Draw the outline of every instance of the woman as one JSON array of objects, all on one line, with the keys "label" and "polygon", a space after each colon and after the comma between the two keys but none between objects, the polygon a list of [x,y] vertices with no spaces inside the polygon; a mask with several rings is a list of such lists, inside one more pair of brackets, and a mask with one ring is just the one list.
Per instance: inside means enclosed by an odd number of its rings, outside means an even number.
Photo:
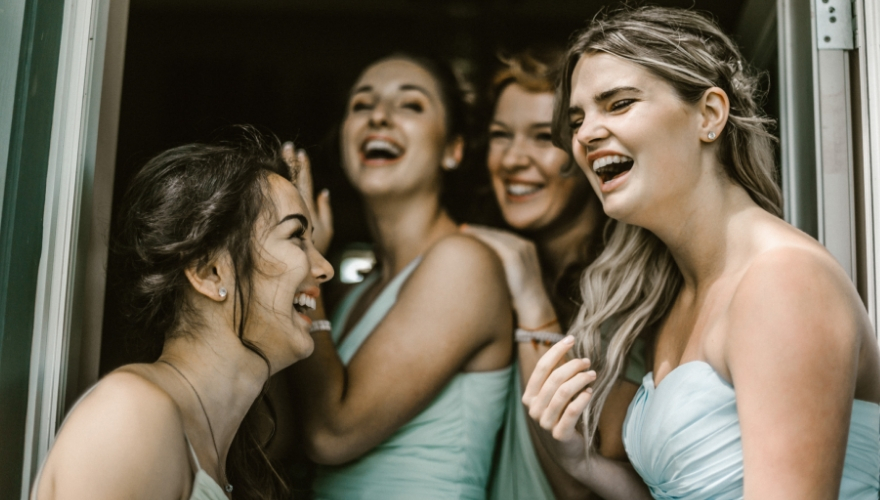
[{"label": "woman", "polygon": [[512,316],[503,270],[492,250],[472,237],[464,236],[441,203],[443,172],[455,169],[462,160],[464,109],[457,83],[450,70],[427,59],[395,54],[367,67],[353,86],[341,130],[341,148],[344,172],[363,197],[379,265],[339,306],[329,331],[316,331],[314,356],[292,369],[291,381],[306,400],[300,409],[309,456],[320,465],[314,487],[316,498],[484,498],[493,449],[502,420],[511,368]]},{"label": "woman", "polygon": [[[582,284],[585,300],[574,326],[580,352],[594,359],[598,373],[591,396],[571,374],[583,368],[573,362],[551,371],[574,342],[559,343],[538,364],[523,397],[544,428],[551,430],[569,454],[583,441],[574,425],[583,411],[585,442],[593,443],[599,414],[635,338],[648,335],[653,341],[653,372],[646,375],[624,423],[624,443],[631,462],[657,498],[878,498],[880,459],[880,354],[870,321],[851,281],[823,247],[781,220],[781,196],[774,177],[772,138],[755,100],[756,82],[733,43],[711,21],[692,11],[645,7],[599,19],[577,36],[566,58],[554,120],[559,142],[569,148],[603,203],[604,211],[618,222],[604,252],[586,272]],[[599,324],[613,315],[623,320],[610,339],[607,356],[599,356]],[[582,460],[574,474],[596,475],[590,464],[592,451],[581,446]]]},{"label": "woman", "polygon": [[[508,271],[517,311],[533,306],[530,298],[519,296],[532,292],[519,276],[534,275],[529,283],[548,295],[559,322],[546,328],[547,332],[517,331],[519,376],[514,379],[498,468],[493,481],[492,498],[584,498],[590,491],[561,469],[549,455],[535,429],[529,425],[521,401],[521,390],[539,357],[548,350],[549,339],[563,338],[558,332],[569,328],[579,301],[576,283],[583,270],[602,249],[601,233],[606,220],[599,201],[582,172],[572,167],[570,155],[551,144],[551,127],[556,71],[562,55],[559,51],[531,51],[504,58],[502,68],[495,76],[492,88],[493,115],[489,126],[488,167],[495,196],[507,225],[534,241],[535,245],[509,234],[485,228],[468,228],[471,232],[484,239],[498,251]],[[644,375],[643,349],[634,349],[625,375],[619,380],[610,404],[602,415],[600,453],[609,458],[626,461],[621,438],[621,429],[626,410]],[[528,267],[522,266],[523,261],[536,264]],[[631,492],[620,498],[634,498]]]},{"label": "woman", "polygon": [[144,499],[226,499],[234,490],[236,498],[284,498],[287,490],[267,461],[248,421],[256,414],[248,414],[270,375],[309,355],[313,348],[306,312],[317,298],[319,284],[330,278],[334,272],[310,241],[310,215],[274,145],[255,136],[246,145],[189,145],[171,149],[150,160],[137,175],[126,196],[119,239],[113,243],[128,267],[128,305],[137,335],[161,343],[161,354],[155,363],[125,365],[106,376],[79,401],[66,420],[33,487],[32,498]]}]

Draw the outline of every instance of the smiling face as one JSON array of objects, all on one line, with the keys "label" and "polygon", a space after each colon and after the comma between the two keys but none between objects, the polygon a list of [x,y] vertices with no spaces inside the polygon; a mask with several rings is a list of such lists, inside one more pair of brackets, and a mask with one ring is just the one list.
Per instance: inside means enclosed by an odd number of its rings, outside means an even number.
[{"label": "smiling face", "polygon": [[551,144],[551,125],[554,95],[550,92],[530,92],[517,83],[511,83],[502,92],[497,102],[493,119],[489,129],[490,139],[488,157],[488,165],[495,194],[504,217],[508,224],[517,229],[531,231],[539,230],[552,223],[573,206],[583,207],[592,195],[586,179],[579,171],[564,177],[561,172],[570,162],[569,155]]},{"label": "smiling face", "polygon": [[704,170],[699,167],[705,158],[700,139],[702,118],[698,107],[683,102],[668,83],[637,64],[603,53],[582,55],[572,74],[570,104],[573,155],[602,201],[605,212],[613,218],[644,227],[652,225],[652,217],[662,217],[665,208],[674,206],[694,191]]},{"label": "smiling face", "polygon": [[252,279],[251,313],[248,317],[246,337],[260,347],[270,360],[274,372],[312,354],[314,346],[309,329],[311,321],[304,313],[315,308],[315,302],[320,292],[318,285],[333,277],[333,268],[315,248],[311,238],[310,216],[301,196],[291,183],[278,175],[271,174],[268,179],[268,208],[259,220],[256,233],[260,239],[256,246],[255,257],[255,269]]},{"label": "smiling face", "polygon": [[448,154],[444,108],[437,83],[430,73],[420,65],[407,59],[392,58],[379,61],[366,69],[353,88],[342,129],[341,147],[346,175],[358,190],[366,196],[377,196],[385,194],[397,194],[414,190],[440,191],[441,165]]}]

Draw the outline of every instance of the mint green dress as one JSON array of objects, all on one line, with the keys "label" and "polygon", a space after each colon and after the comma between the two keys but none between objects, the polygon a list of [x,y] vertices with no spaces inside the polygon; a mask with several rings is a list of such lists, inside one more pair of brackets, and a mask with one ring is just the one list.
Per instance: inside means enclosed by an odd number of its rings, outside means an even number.
[{"label": "mint green dress", "polygon": [[[497,371],[458,373],[425,409],[381,444],[360,458],[340,466],[319,466],[314,486],[315,499],[485,499],[495,443],[503,422],[513,368],[508,367]],[[419,264],[420,259],[416,259],[397,275],[378,296],[368,310],[340,344],[339,336],[351,309],[361,296],[379,278],[377,273],[372,274],[350,292],[334,314],[332,334],[342,362],[348,364],[357,351],[394,305],[401,287]]]}]

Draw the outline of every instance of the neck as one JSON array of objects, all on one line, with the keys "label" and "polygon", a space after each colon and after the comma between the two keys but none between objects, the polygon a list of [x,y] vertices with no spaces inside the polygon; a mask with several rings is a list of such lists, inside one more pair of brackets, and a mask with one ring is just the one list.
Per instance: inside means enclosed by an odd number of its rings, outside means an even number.
[{"label": "neck", "polygon": [[662,222],[654,227],[646,227],[665,243],[683,276],[685,288],[698,292],[710,285],[737,259],[744,244],[743,231],[746,227],[743,222],[749,215],[761,210],[742,187],[728,180],[720,180],[720,188],[707,195],[692,196],[686,203],[677,202],[675,213],[658,213],[654,219]]},{"label": "neck", "polygon": [[268,374],[267,366],[259,356],[242,345],[236,336],[230,333],[221,335],[198,330],[192,334],[183,335],[166,341],[159,359],[176,367],[185,378],[182,382],[186,390],[195,390],[199,398],[194,398],[196,407],[187,406],[193,414],[188,416],[203,426],[204,413],[209,419],[214,441],[221,464],[225,462],[232,441],[246,414],[262,390]]},{"label": "neck", "polygon": [[438,193],[416,197],[391,196],[367,200],[368,220],[373,238],[377,245],[377,257],[382,264],[383,279],[387,281],[399,272],[411,261],[422,254],[438,240],[457,231],[457,226],[440,205]]}]

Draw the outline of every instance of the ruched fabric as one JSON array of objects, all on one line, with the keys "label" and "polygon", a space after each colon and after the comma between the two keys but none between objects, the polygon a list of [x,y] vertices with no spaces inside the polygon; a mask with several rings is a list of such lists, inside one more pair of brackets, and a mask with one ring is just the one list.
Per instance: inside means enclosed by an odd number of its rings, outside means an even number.
[{"label": "ruched fabric", "polygon": [[[323,466],[318,468],[314,489],[315,499],[454,499],[485,500],[494,446],[502,424],[512,370],[512,366],[496,371],[460,373],[454,376],[428,407],[404,425],[385,441],[359,459],[337,467]],[[348,364],[357,351],[395,303],[399,290],[419,263],[418,258],[395,277],[378,296],[368,310],[340,344],[339,333],[352,306],[376,278],[375,274],[370,276],[348,295],[334,316],[334,337],[342,363]]]},{"label": "ruched fabric", "polygon": [[[743,498],[743,459],[741,437],[734,388],[706,362],[694,361],[679,366],[664,378],[659,387],[655,387],[652,373],[648,373],[628,410],[623,430],[624,445],[630,461],[657,499],[696,500],[710,499],[725,500]],[[877,500],[880,489],[880,405],[863,401],[854,400],[840,493],[840,499]]]}]

